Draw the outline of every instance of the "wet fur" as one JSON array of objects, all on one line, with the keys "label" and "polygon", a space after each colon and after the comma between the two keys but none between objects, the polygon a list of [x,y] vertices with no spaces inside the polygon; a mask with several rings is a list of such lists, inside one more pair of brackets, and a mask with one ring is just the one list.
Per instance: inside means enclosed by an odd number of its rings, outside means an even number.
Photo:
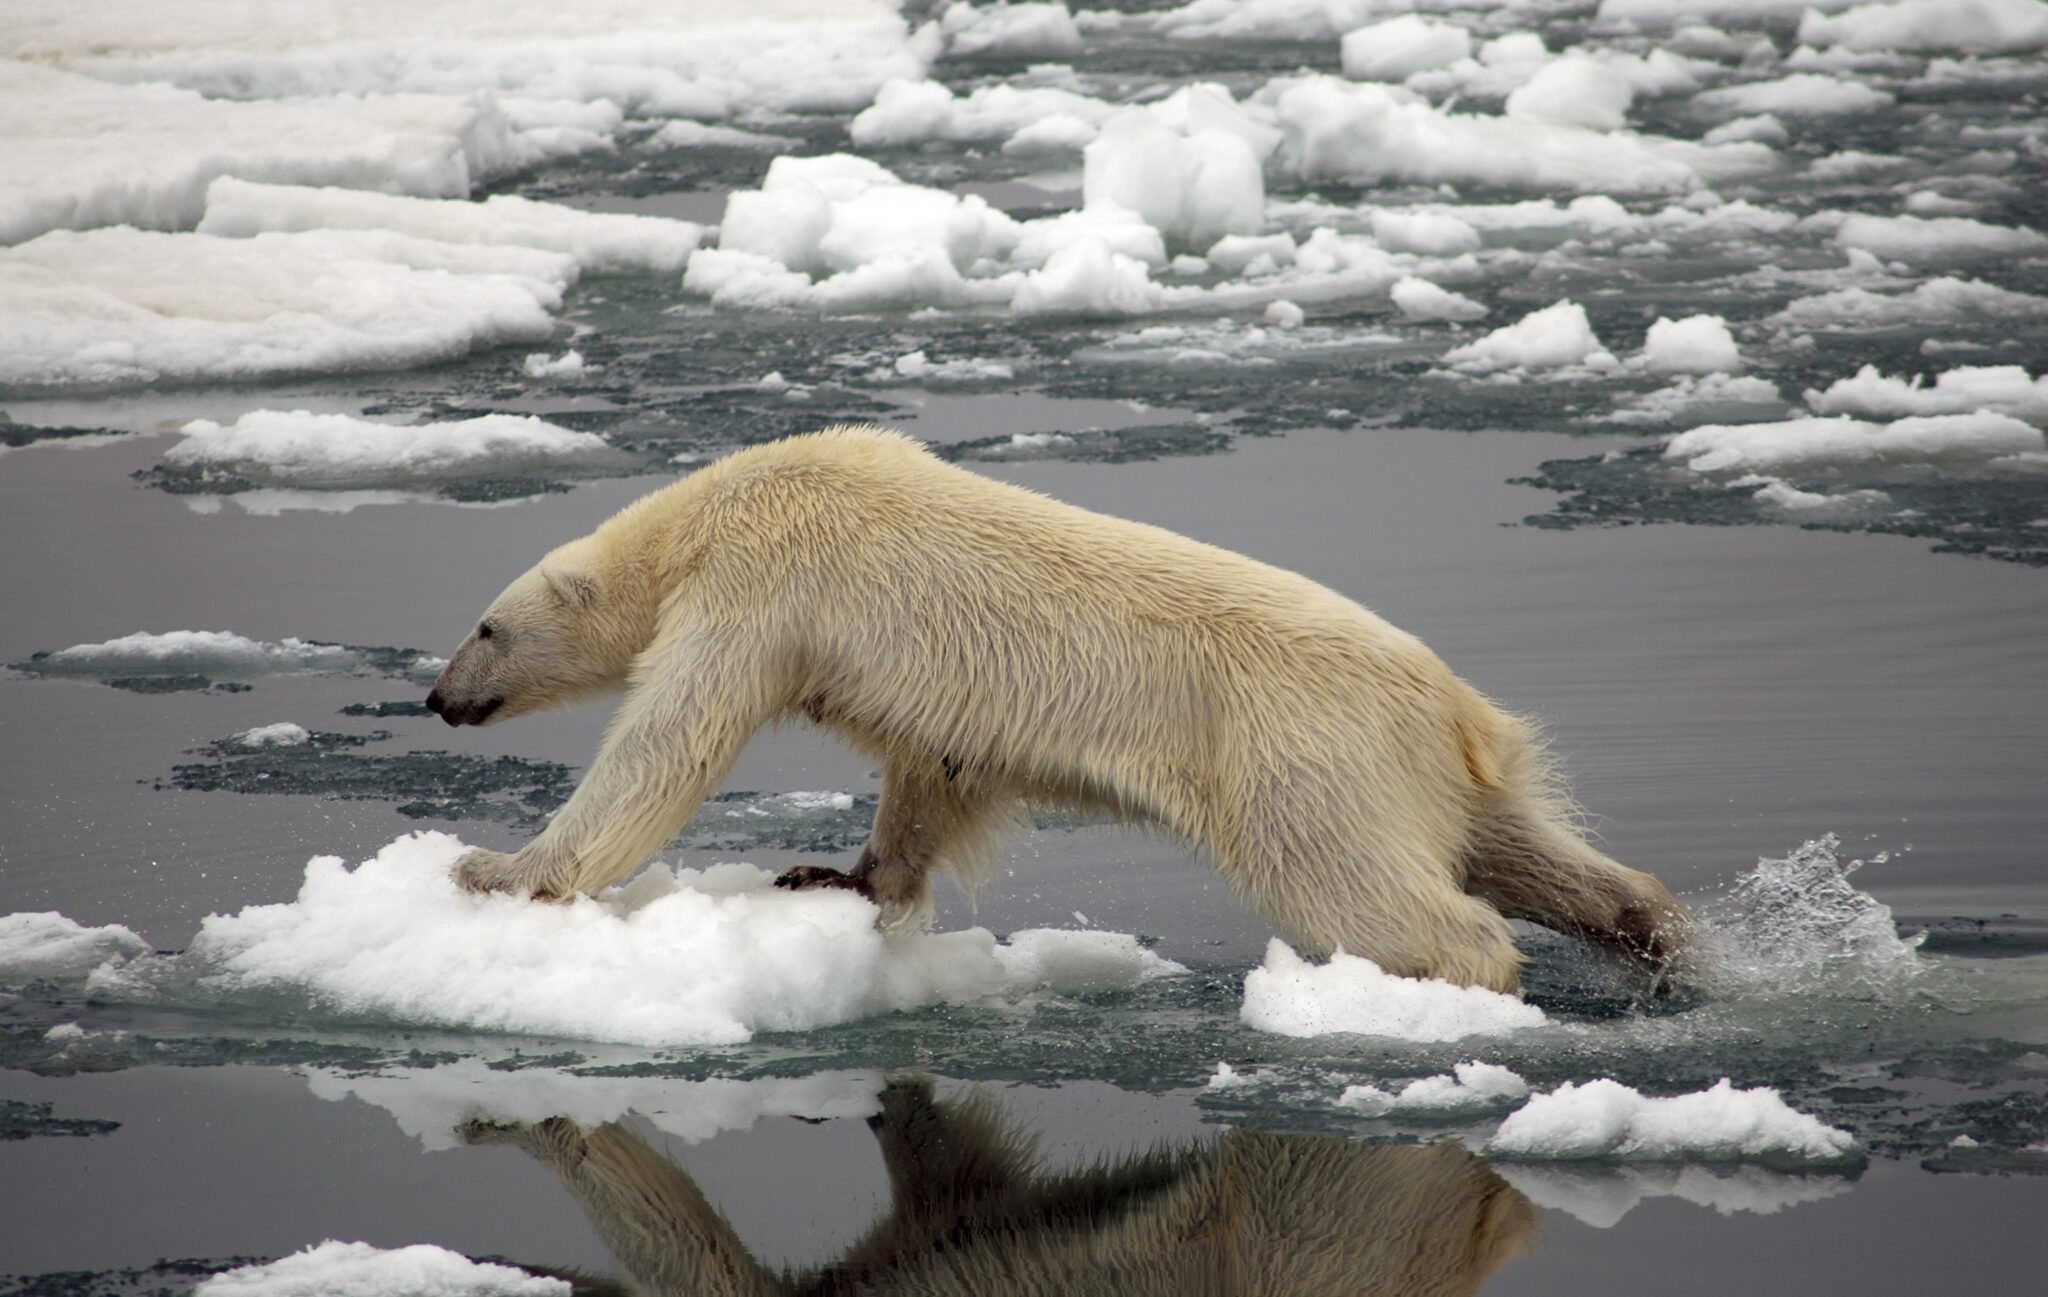
[{"label": "wet fur", "polygon": [[1352,952],[1396,973],[1513,990],[1521,961],[1504,915],[1550,925],[1666,973],[1682,951],[1688,915],[1654,878],[1610,861],[1587,844],[1529,727],[1468,687],[1416,638],[1310,580],[1157,528],[1092,513],[946,465],[906,437],[849,427],[744,450],[638,502],[512,583],[458,650],[429,699],[450,721],[506,718],[622,686],[627,691],[585,780],[543,833],[514,855],[473,851],[456,866],[465,886],[557,898],[600,888],[632,872],[680,829],[763,725],[806,718],[882,764],[885,779],[872,837],[851,876],[798,870],[786,883],[853,885],[877,901],[890,927],[927,919],[933,870],[978,886],[1032,803],[1160,827],[1202,853],[1241,896],[1307,955]]}]

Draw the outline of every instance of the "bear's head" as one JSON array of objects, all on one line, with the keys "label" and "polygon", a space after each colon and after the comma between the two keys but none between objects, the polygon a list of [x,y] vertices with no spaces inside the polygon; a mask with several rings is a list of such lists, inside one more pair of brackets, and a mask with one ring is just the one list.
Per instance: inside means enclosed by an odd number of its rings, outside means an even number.
[{"label": "bear's head", "polygon": [[560,547],[514,581],[492,602],[471,632],[457,648],[426,699],[426,706],[450,725],[480,725],[539,710],[565,705],[622,687],[632,660],[645,643],[622,643],[619,614],[588,539]]}]

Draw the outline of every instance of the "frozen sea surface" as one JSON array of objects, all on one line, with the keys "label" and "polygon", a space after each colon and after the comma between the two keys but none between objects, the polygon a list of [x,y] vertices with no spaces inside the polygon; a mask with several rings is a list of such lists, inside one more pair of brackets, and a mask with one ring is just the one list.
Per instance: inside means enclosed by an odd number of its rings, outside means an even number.
[{"label": "frozen sea surface", "polygon": [[[1285,1292],[1320,1265],[1360,1292],[1682,1292],[2037,1291],[2048,1197],[2048,696],[2039,679],[2048,556],[2048,5],[2036,0],[1393,0],[975,4],[368,2],[293,14],[191,1],[64,7],[0,4],[0,722],[0,1292],[561,1292],[565,1270],[696,1293],[709,1273],[992,1292],[1013,1272],[1071,1291],[1201,1289],[1222,1253],[1129,1251],[1147,1231],[1211,1239]],[[1565,941],[1531,930],[1519,1000],[1385,979],[1362,960],[1305,965],[1174,843],[1097,826],[1041,821],[976,900],[945,895],[932,935],[882,939],[852,896],[774,893],[763,870],[853,859],[875,808],[876,773],[801,729],[764,735],[652,870],[607,897],[549,908],[456,895],[439,872],[462,841],[509,848],[558,806],[595,747],[605,708],[456,734],[419,703],[444,654],[504,580],[644,491],[732,448],[849,418],[898,424],[969,467],[1300,569],[1419,633],[1486,692],[1543,720],[1611,854],[1658,873],[1708,918],[1712,954],[1698,986],[1661,1001]],[[1417,1255],[1370,1246],[1421,1220]]]}]

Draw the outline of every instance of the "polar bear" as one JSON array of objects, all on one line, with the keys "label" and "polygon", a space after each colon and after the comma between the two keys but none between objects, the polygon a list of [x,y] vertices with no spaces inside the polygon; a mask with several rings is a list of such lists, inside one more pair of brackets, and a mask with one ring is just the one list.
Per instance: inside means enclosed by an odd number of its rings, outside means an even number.
[{"label": "polar bear", "polygon": [[877,903],[884,929],[927,922],[934,869],[973,889],[990,874],[1000,844],[1035,804],[1158,827],[1206,856],[1235,892],[1307,955],[1351,952],[1393,973],[1513,991],[1521,963],[1507,918],[1530,920],[1631,958],[1663,978],[1686,945],[1689,915],[1653,877],[1617,864],[1587,845],[1528,723],[1494,707],[1413,636],[1309,579],[1155,527],[1100,515],[948,465],[907,437],[874,427],[843,426],[742,450],[630,505],[589,535],[555,549],[491,603],[426,700],[451,725],[489,723],[622,688],[625,693],[586,777],[544,830],[515,854],[473,850],[455,865],[463,887],[556,899],[599,889],[630,873],[663,846],[720,784],[752,734],[781,718],[805,718],[877,761],[884,774],[872,835],[853,870],[791,869],[780,886],[851,886]]}]

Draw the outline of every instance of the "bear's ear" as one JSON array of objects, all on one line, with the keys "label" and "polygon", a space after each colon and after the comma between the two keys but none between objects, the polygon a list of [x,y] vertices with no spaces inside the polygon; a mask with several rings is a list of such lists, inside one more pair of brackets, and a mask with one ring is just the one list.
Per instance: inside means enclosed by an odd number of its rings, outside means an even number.
[{"label": "bear's ear", "polygon": [[576,569],[563,567],[543,568],[543,575],[558,597],[571,607],[587,610],[596,607],[600,600],[600,587],[596,578],[585,572]]}]

